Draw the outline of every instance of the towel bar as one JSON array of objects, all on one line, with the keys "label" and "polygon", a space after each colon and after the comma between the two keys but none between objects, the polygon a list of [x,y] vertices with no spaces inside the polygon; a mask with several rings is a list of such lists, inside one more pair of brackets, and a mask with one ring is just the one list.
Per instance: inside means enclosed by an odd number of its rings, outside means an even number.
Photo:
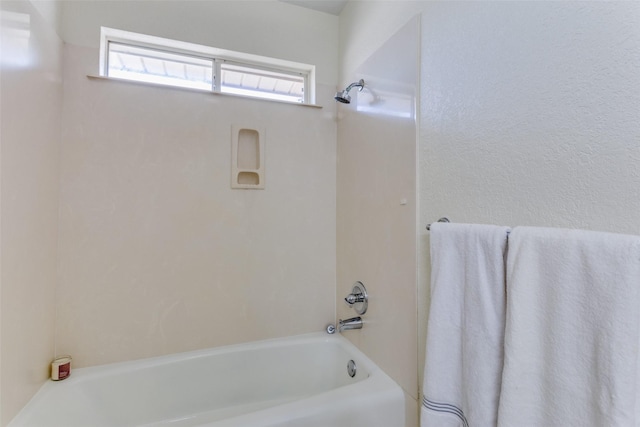
[{"label": "towel bar", "polygon": [[[437,220],[439,221],[436,222],[444,223],[448,223],[451,221],[448,218],[444,217],[441,218]],[[427,224],[426,229],[427,230],[429,231],[430,230],[431,224]]]}]

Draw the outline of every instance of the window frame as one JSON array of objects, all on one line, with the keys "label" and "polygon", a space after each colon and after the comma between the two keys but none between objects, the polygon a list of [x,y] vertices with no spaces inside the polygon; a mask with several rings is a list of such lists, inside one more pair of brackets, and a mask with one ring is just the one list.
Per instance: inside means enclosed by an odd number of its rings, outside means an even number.
[{"label": "window frame", "polygon": [[[302,105],[313,105],[315,101],[315,66],[307,64],[217,48],[198,44],[169,39],[121,30],[101,26],[99,69],[99,76],[107,78],[112,78],[134,82],[138,80],[109,77],[109,46],[111,42],[115,43],[204,59],[213,61],[213,86],[210,92],[232,96],[236,96]],[[298,102],[283,100],[273,100],[265,97],[224,93],[221,89],[221,67],[224,62],[231,64],[263,71],[275,72],[295,76],[302,76],[304,80],[303,97],[302,102]],[[181,86],[157,83],[159,85],[180,88]],[[202,91],[209,91],[202,89],[194,89]]]}]

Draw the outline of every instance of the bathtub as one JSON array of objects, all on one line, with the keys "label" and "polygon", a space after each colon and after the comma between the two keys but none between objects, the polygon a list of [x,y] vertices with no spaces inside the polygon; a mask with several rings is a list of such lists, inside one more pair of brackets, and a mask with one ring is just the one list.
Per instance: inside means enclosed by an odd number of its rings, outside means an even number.
[{"label": "bathtub", "polygon": [[[319,333],[210,349],[134,361],[73,370],[70,378],[59,382],[48,381],[9,425],[9,427],[106,427],[153,426],[192,427],[196,426],[229,427],[404,427],[404,397],[402,389],[361,352],[341,336]],[[356,361],[356,373],[354,377],[349,376],[347,365],[350,360]]]}]

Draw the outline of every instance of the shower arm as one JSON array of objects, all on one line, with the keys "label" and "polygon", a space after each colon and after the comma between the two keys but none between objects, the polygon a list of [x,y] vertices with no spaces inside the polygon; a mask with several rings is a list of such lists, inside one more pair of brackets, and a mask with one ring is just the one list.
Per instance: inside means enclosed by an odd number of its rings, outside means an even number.
[{"label": "shower arm", "polygon": [[346,93],[349,93],[351,89],[355,88],[353,87],[358,87],[360,92],[361,91],[362,91],[365,83],[363,79],[361,79],[357,82],[351,83],[345,90]]}]

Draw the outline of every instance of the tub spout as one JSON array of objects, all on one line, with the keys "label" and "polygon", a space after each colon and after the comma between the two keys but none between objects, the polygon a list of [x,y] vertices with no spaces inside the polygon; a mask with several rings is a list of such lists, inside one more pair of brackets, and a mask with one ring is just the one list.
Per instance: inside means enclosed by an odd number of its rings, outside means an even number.
[{"label": "tub spout", "polygon": [[340,319],[339,322],[339,332],[341,332],[345,330],[360,329],[364,326],[363,325],[362,319],[360,316],[356,317],[344,320]]}]

